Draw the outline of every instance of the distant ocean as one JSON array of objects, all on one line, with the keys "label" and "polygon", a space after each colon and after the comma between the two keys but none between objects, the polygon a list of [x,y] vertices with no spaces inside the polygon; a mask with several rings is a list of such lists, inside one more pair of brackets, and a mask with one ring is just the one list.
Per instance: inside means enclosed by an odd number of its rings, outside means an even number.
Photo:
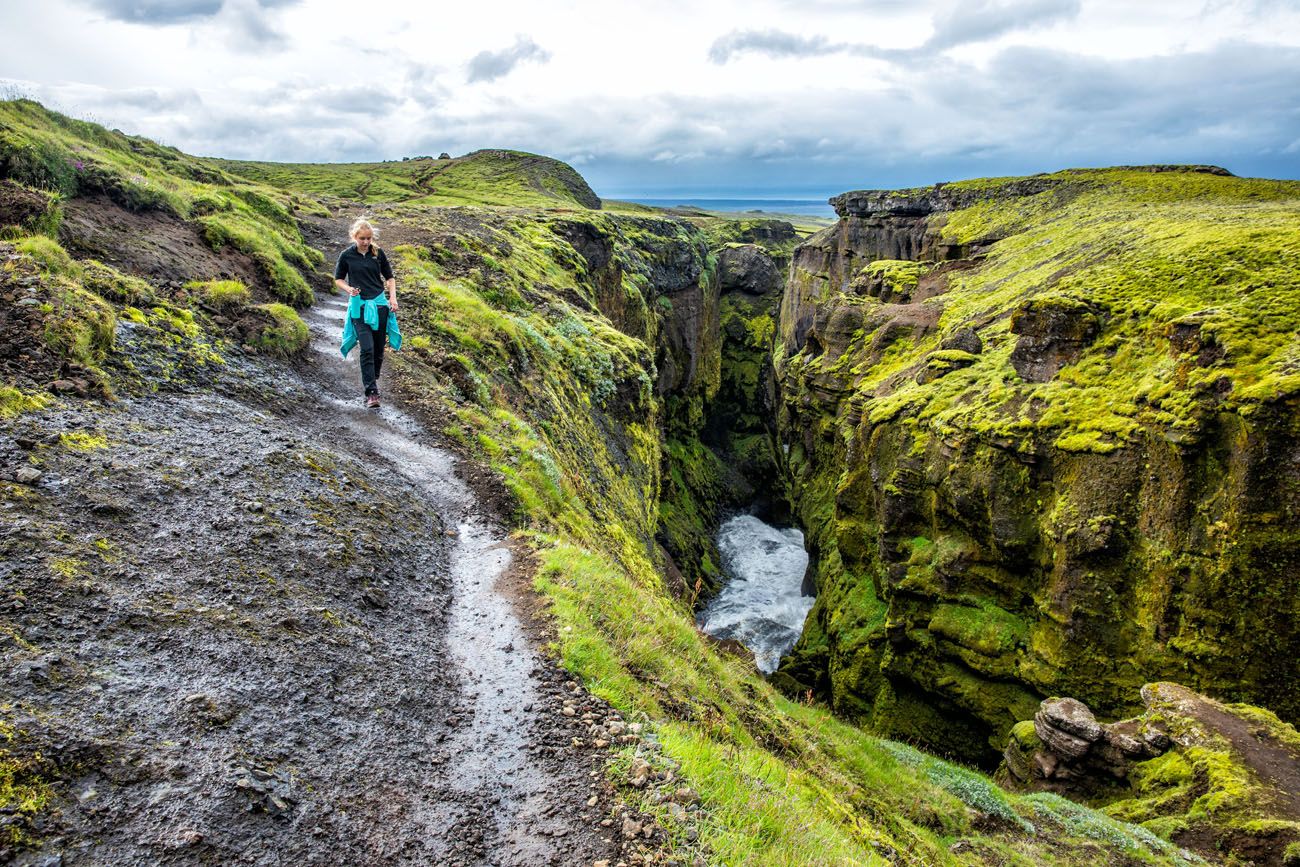
[{"label": "distant ocean", "polygon": [[835,218],[836,214],[825,199],[746,199],[722,198],[611,196],[610,198],[664,208],[691,206],[713,211],[734,212],[762,211],[766,213],[774,213]]}]

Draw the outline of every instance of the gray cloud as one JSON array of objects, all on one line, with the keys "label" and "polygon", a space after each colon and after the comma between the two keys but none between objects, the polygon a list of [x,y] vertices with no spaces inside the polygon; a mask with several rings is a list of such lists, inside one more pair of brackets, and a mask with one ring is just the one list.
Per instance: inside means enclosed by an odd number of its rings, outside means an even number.
[{"label": "gray cloud", "polygon": [[134,23],[155,24],[174,24],[213,16],[220,11],[224,0],[91,0],[90,5],[102,12],[112,19]]},{"label": "gray cloud", "polygon": [[941,50],[959,45],[990,40],[1011,32],[1028,29],[1077,17],[1081,8],[1080,0],[1013,0],[1009,2],[997,2],[993,0],[979,0],[979,2],[960,2],[951,6],[947,14],[934,19],[934,32],[921,48],[931,51]]},{"label": "gray cloud", "polygon": [[152,88],[132,88],[114,91],[114,102],[119,106],[142,109],[147,111],[158,112],[173,111],[186,108],[195,108],[201,106],[202,101],[195,91],[187,88],[175,90]]},{"label": "gray cloud", "polygon": [[[215,17],[221,10],[228,0],[87,0],[89,5],[115,20],[150,25],[166,25],[182,23]],[[254,0],[254,5],[263,9],[276,8],[295,4],[301,0]]]},{"label": "gray cloud", "polygon": [[750,52],[777,58],[819,56],[851,50],[854,46],[843,43],[834,43],[823,36],[806,37],[780,30],[769,29],[762,31],[733,31],[715,40],[710,49],[708,56],[710,61],[720,65],[729,62],[735,55]]},{"label": "gray cloud", "polygon": [[[1297,176],[1300,114],[1288,109],[1300,84],[1300,47],[1234,41],[1196,52],[1117,60],[1023,45],[1008,47],[974,64],[940,51],[922,63],[884,66],[870,89],[855,89],[850,81],[793,93],[649,94],[630,101],[576,93],[562,102],[513,99],[511,88],[480,89],[472,105],[449,101],[438,75],[461,73],[413,63],[395,67],[392,80],[362,91],[345,84],[324,87],[310,77],[288,81],[268,92],[224,89],[199,99],[190,92],[157,88],[122,91],[87,86],[18,84],[55,108],[158,139],[194,153],[261,159],[340,161],[504,147],[578,157],[595,188],[613,195],[655,187],[724,186],[769,190],[817,187],[832,193],[855,186],[901,186],[980,175],[1029,173],[1077,165],[1159,162],[1215,162],[1243,174]],[[772,50],[820,50],[835,46],[828,40],[821,44],[769,41]],[[356,112],[358,122],[339,124],[340,114]]]},{"label": "gray cloud", "polygon": [[497,51],[482,51],[469,60],[467,80],[471,83],[481,81],[492,81],[507,75],[519,64],[527,61],[546,63],[552,55],[528,37],[518,36],[513,46]]},{"label": "gray cloud", "polygon": [[855,42],[834,42],[822,35],[804,36],[778,30],[736,30],[719,37],[709,49],[709,60],[717,65],[725,64],[738,54],[755,53],[775,58],[816,57],[834,54],[847,54],[898,62],[921,59],[959,45],[988,41],[1012,32],[1030,29],[1076,17],[1081,9],[1081,0],[979,0],[952,4],[932,19],[933,33],[920,47],[903,49]]},{"label": "gray cloud", "polygon": [[216,21],[225,27],[227,43],[235,50],[247,53],[265,52],[283,47],[288,40],[287,35],[272,25],[272,21],[265,13],[265,8],[288,5],[280,0],[225,0],[225,6]]}]

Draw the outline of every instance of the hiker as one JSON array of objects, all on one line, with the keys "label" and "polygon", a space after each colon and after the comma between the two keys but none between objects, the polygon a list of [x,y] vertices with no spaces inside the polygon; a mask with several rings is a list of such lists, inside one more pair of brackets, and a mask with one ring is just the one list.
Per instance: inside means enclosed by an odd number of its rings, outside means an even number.
[{"label": "hiker", "polygon": [[377,383],[382,367],[385,339],[395,350],[400,349],[401,337],[395,314],[398,309],[394,274],[385,254],[374,242],[375,230],[364,218],[352,223],[349,234],[354,242],[339,255],[334,272],[335,285],[350,296],[343,332],[341,351],[345,359],[354,345],[360,347],[360,366],[366,406],[374,410],[380,407],[379,391]]}]

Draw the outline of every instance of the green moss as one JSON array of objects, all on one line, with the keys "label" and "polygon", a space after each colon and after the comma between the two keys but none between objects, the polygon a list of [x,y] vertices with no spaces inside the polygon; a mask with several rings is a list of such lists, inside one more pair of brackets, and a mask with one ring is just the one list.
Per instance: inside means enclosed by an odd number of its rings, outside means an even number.
[{"label": "green moss", "polygon": [[860,276],[874,278],[882,283],[887,291],[895,298],[909,298],[918,284],[920,279],[932,266],[927,263],[907,260],[882,259],[870,262],[861,269]]},{"label": "green moss", "polygon": [[187,283],[185,289],[198,295],[199,299],[208,306],[220,310],[236,309],[247,305],[250,300],[250,292],[242,282],[237,280],[212,280]]},{"label": "green moss", "polygon": [[[40,842],[33,830],[33,820],[49,808],[53,793],[49,767],[39,752],[27,755],[16,753],[14,748],[23,738],[23,733],[6,720],[0,719],[0,812],[11,818],[0,830],[0,848],[29,848]],[[11,708],[4,706],[5,716],[11,715]]]},{"label": "green moss", "polygon": [[84,288],[111,302],[135,306],[145,306],[155,303],[157,299],[154,289],[144,280],[124,274],[116,269],[93,260],[81,262],[81,283]]},{"label": "green moss", "polygon": [[113,346],[116,318],[111,307],[98,297],[69,282],[54,285],[47,294],[51,301],[48,315],[45,321],[44,338],[47,345],[56,355],[95,371]]},{"label": "green moss", "polygon": [[1028,626],[1021,618],[1000,608],[986,600],[982,600],[976,605],[941,604],[935,607],[928,627],[931,632],[984,655],[995,656],[1012,652],[1026,644],[1028,637]]},{"label": "green moss", "polygon": [[265,318],[264,323],[248,341],[258,352],[285,357],[297,354],[306,348],[310,339],[309,328],[294,309],[284,304],[272,303],[261,305],[257,305],[250,309],[260,312]]},{"label": "green moss", "polygon": [[84,453],[108,448],[108,440],[101,434],[82,431],[74,431],[59,434],[60,445],[69,450]]},{"label": "green moss", "polygon": [[0,385],[0,419],[6,419],[15,417],[25,412],[42,409],[52,401],[52,396],[40,392],[26,393],[12,386]]}]

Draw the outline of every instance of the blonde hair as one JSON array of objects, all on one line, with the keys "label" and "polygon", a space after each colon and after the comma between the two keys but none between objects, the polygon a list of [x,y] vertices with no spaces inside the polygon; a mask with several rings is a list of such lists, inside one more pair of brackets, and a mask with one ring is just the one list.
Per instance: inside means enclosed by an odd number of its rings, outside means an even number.
[{"label": "blonde hair", "polygon": [[364,218],[358,218],[351,226],[349,230],[349,237],[355,242],[356,235],[363,229],[369,229],[372,234],[372,238],[370,247],[374,250],[374,255],[379,256],[379,247],[375,239],[377,233],[372,224]]}]

